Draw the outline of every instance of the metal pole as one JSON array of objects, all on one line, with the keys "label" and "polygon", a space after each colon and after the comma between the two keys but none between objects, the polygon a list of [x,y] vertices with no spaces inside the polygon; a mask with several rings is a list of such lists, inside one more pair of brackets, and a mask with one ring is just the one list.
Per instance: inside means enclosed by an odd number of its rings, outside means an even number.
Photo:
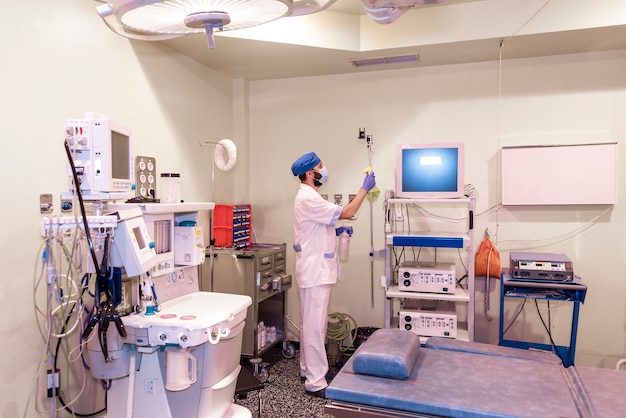
[{"label": "metal pole", "polygon": [[[373,218],[373,197],[369,191],[370,195],[369,203],[370,227],[370,279],[371,301],[371,307],[374,308],[374,241]],[[370,134],[366,137],[369,157],[369,167],[372,168],[372,138]]]},{"label": "metal pole", "polygon": [[[210,284],[209,289],[202,289],[205,291],[214,291],[214,263],[215,259],[214,244],[213,230],[214,224],[214,210],[209,213],[210,220],[209,231],[209,243],[210,267]],[[211,169],[211,201],[215,204],[215,158],[213,158]],[[215,145],[219,144],[217,142],[207,141],[200,141],[200,146],[204,146],[206,144]],[[215,147],[213,147],[213,151],[215,154]]]}]

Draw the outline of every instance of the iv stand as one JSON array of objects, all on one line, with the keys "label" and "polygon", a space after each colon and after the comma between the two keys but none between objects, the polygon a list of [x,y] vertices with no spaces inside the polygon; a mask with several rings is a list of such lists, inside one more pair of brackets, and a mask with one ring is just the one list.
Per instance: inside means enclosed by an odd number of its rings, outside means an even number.
[{"label": "iv stand", "polygon": [[[370,281],[371,303],[371,307],[374,308],[374,241],[373,218],[373,198],[370,194],[369,204],[369,208],[370,234]],[[365,128],[359,130],[359,139],[365,139],[368,150],[369,166],[371,169],[372,165],[372,145],[373,143],[371,135],[365,135]]]},{"label": "iv stand", "polygon": [[[210,216],[209,237],[209,243],[210,267],[210,291],[213,291],[214,287],[214,261],[215,257],[214,248],[214,239],[213,235],[214,221],[214,215],[212,210],[209,216]],[[213,158],[211,169],[211,201],[215,203],[215,162]],[[202,147],[206,144],[210,144],[216,146],[219,143],[210,141],[200,141],[200,146]],[[213,149],[215,153],[215,147]]]}]

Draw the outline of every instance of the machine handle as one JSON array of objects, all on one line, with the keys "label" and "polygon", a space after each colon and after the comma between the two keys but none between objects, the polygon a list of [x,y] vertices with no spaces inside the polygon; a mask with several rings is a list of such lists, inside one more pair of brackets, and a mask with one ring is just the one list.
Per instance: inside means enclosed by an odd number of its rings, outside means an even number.
[{"label": "machine handle", "polygon": [[230,333],[230,329],[225,323],[221,323],[216,327],[218,327],[216,331],[213,330],[213,328],[210,329],[208,335],[208,339],[210,343],[214,345],[218,343],[219,343],[220,339],[228,337]]}]

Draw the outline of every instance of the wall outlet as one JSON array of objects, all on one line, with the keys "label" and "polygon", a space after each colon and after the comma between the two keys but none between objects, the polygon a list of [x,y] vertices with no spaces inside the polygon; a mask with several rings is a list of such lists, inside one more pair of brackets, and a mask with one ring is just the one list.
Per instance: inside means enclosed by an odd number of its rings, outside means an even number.
[{"label": "wall outlet", "polygon": [[52,213],[53,209],[53,199],[52,194],[40,194],[40,213],[43,214],[47,214]]},{"label": "wall outlet", "polygon": [[342,194],[334,194],[334,203],[337,205],[342,205],[343,203],[343,199]]}]

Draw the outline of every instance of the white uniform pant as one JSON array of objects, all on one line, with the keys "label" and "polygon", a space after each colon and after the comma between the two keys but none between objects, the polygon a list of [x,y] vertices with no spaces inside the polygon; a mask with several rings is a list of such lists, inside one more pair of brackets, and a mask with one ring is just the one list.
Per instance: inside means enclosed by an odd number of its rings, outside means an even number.
[{"label": "white uniform pant", "polygon": [[326,388],[328,384],[325,377],[329,369],[325,346],[328,317],[327,312],[330,294],[331,285],[321,285],[308,288],[299,288],[301,311],[300,334],[300,370],[301,376],[306,377],[305,390],[313,392]]}]

